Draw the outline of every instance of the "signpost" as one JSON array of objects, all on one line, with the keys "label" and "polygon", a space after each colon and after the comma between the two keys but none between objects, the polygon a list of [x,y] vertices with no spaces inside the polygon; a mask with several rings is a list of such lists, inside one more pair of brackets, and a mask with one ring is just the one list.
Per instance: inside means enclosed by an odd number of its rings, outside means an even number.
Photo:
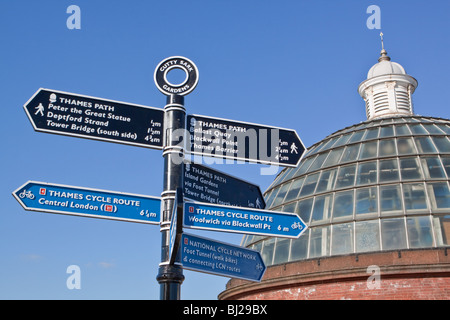
[{"label": "signpost", "polygon": [[160,224],[160,210],[161,198],[133,194],[70,186],[33,181],[29,181],[13,192],[13,195],[25,210],[89,217],[133,222],[151,224]]},{"label": "signpost", "polygon": [[[170,57],[160,62],[156,68],[154,77],[156,86],[161,92],[167,96],[164,111],[164,118],[165,138],[163,151],[164,165],[164,173],[162,199],[162,217],[160,226],[161,238],[161,261],[156,279],[160,285],[160,300],[176,300],[180,299],[181,284],[184,280],[183,270],[179,265],[172,263],[173,261],[170,250],[170,224],[173,219],[172,214],[174,207],[177,188],[183,188],[184,168],[182,161],[180,162],[180,156],[184,158],[184,149],[179,147],[175,138],[176,132],[185,130],[186,112],[184,105],[184,96],[192,91],[198,83],[198,71],[193,62],[183,57]],[[173,69],[182,69],[186,74],[186,78],[181,84],[173,84],[167,80],[167,73]]]},{"label": "signpost", "polygon": [[271,164],[292,167],[297,166],[305,149],[304,145],[298,136],[295,130],[284,129],[280,128],[230,120],[196,115],[187,115],[187,129],[190,135],[190,152],[199,155],[248,161],[265,164]]},{"label": "signpost", "polygon": [[214,231],[219,231],[270,236],[292,238],[297,238],[307,229],[306,225],[298,215],[282,212],[235,207],[212,205],[204,203],[185,202],[184,207],[184,216],[183,223],[184,227]]},{"label": "signpost", "polygon": [[185,163],[184,188],[185,197],[197,201],[206,202],[224,205],[265,209],[265,202],[261,191],[258,186],[243,180],[196,163]]},{"label": "signpost", "polygon": [[36,131],[100,140],[156,149],[163,149],[163,135],[164,131],[163,124],[164,110],[133,104],[81,95],[48,89],[40,88],[24,106],[27,115]]},{"label": "signpost", "polygon": [[183,234],[181,238],[180,253],[181,251],[181,261],[183,268],[206,273],[235,278],[239,278],[254,281],[260,282],[266,269],[260,253],[254,250],[220,242],[209,239],[188,234]]},{"label": "signpost", "polygon": [[[29,181],[12,193],[25,210],[161,225],[161,261],[156,279],[160,285],[160,299],[165,300],[180,299],[180,287],[184,279],[183,268],[225,276],[260,282],[266,268],[260,254],[256,251],[188,234],[182,234],[183,227],[207,230],[292,238],[298,238],[307,228],[306,224],[295,214],[265,210],[264,198],[258,186],[229,175],[195,163],[184,163],[184,152],[207,156],[294,167],[298,165],[305,148],[295,130],[286,129],[224,119],[194,115],[186,115],[184,96],[192,92],[198,83],[199,75],[197,67],[188,59],[177,55],[161,61],[155,70],[154,79],[156,86],[167,98],[165,108],[161,109],[42,88],[35,93],[24,106],[27,115],[36,131],[79,137],[163,150],[164,164],[163,191],[160,198],[133,194],[31,181]],[[186,77],[180,84],[172,84],[166,76],[172,69],[184,70]],[[188,151],[179,145],[180,133],[188,132],[189,142]],[[199,202],[185,202],[184,197],[194,200]]]}]

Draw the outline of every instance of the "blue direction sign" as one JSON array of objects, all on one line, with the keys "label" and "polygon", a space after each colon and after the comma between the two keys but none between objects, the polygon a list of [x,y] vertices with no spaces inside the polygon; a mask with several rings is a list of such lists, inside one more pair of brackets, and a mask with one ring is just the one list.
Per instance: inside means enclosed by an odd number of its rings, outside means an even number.
[{"label": "blue direction sign", "polygon": [[265,164],[293,167],[297,166],[306,148],[305,147],[295,130],[287,129],[244,122],[197,115],[187,115],[187,128],[190,138],[190,153],[206,156],[248,161]]},{"label": "blue direction sign", "polygon": [[289,213],[255,209],[214,205],[204,203],[192,202],[185,202],[184,207],[184,216],[183,223],[185,227],[196,229],[230,232],[292,238],[297,238],[307,229],[306,225],[298,215]]},{"label": "blue direction sign", "polygon": [[36,131],[79,137],[158,149],[163,149],[163,126],[164,110],[140,105],[75,94],[54,90],[40,88],[24,106],[27,115]]},{"label": "blue direction sign", "polygon": [[133,194],[70,186],[31,181],[29,181],[13,192],[13,195],[25,210],[81,216],[150,224],[160,224],[160,214],[161,198]]},{"label": "blue direction sign", "polygon": [[238,178],[232,176],[195,163],[185,163],[184,188],[184,196],[195,201],[206,202],[216,204],[245,207],[261,209],[265,209],[265,202],[260,189],[258,186]]},{"label": "blue direction sign", "polygon": [[266,268],[259,252],[253,250],[200,237],[189,234],[182,234],[180,249],[180,257],[183,268],[206,273],[235,278],[239,278],[259,282],[263,276]]}]

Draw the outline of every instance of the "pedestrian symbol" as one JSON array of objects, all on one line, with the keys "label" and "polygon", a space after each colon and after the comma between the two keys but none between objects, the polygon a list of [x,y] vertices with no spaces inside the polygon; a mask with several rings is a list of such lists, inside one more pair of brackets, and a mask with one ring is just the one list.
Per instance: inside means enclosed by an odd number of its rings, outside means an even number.
[{"label": "pedestrian symbol", "polygon": [[35,113],[36,116],[39,112],[41,115],[42,116],[44,116],[43,110],[44,112],[44,105],[43,107],[42,103],[38,103],[40,104],[34,109],[38,109],[37,110]]},{"label": "pedestrian symbol", "polygon": [[294,141],[290,147],[291,151],[291,153],[292,153],[296,152],[294,153],[298,154],[298,148],[295,144]]}]

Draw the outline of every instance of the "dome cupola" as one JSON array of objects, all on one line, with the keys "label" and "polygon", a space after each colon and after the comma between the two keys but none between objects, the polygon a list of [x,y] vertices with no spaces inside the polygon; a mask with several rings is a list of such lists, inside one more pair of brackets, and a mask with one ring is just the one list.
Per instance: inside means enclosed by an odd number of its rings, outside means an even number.
[{"label": "dome cupola", "polygon": [[418,84],[417,80],[406,73],[405,69],[398,63],[392,61],[384,47],[383,38],[383,34],[380,33],[382,44],[382,49],[377,64],[371,67],[367,75],[367,79],[360,84],[358,88],[358,92],[365,101],[366,105],[366,114],[368,120],[380,117],[398,115],[414,115],[413,111],[412,94],[415,90]]}]

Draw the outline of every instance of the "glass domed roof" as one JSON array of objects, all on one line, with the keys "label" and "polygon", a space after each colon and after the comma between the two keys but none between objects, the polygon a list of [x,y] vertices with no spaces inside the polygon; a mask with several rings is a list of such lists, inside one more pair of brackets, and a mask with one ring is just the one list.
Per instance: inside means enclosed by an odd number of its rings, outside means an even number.
[{"label": "glass domed roof", "polygon": [[367,121],[339,130],[309,148],[298,167],[283,169],[265,193],[267,209],[297,213],[310,228],[298,239],[277,238],[248,235],[243,238],[242,245],[261,251],[266,266],[306,259],[365,252],[446,246],[450,245],[450,120],[412,115],[383,118]]}]

